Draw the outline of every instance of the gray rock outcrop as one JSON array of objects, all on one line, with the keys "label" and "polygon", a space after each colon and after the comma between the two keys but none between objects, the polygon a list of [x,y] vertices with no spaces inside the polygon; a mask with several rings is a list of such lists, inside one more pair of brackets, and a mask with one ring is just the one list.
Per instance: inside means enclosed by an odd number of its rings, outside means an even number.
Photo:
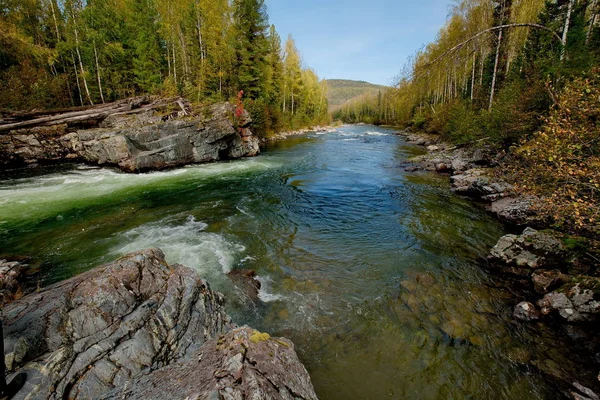
[{"label": "gray rock outcrop", "polygon": [[515,307],[513,315],[516,318],[523,321],[533,321],[539,319],[540,314],[532,303],[526,302],[525,301],[520,303]]},{"label": "gray rock outcrop", "polygon": [[102,398],[107,400],[116,398],[137,399],[255,399],[312,400],[317,398],[307,372],[296,356],[293,345],[289,340],[281,338],[272,338],[267,334],[259,332],[247,327],[235,329],[208,342],[186,361],[139,377],[130,383],[125,390],[117,389]]},{"label": "gray rock outcrop", "polygon": [[24,264],[18,261],[9,261],[5,259],[0,259],[0,308],[5,304],[11,301],[23,291],[23,286],[24,274],[27,264]]},{"label": "gray rock outcrop", "polygon": [[[501,237],[491,251],[489,259],[492,261],[499,261],[498,265],[503,266],[515,267],[519,269],[531,270],[541,268],[551,268],[561,264],[568,254],[564,244],[557,235],[549,231],[538,231],[527,227],[521,235],[515,235],[511,234]],[[532,274],[529,270],[527,274]]]},{"label": "gray rock outcrop", "polygon": [[[576,239],[552,230],[539,231],[528,228],[520,235],[509,234],[501,237],[488,258],[492,269],[518,277],[526,282],[533,288],[533,297],[537,297],[537,301],[532,298],[530,300],[535,301],[540,309],[539,313],[532,302],[522,302],[515,308],[514,317],[523,320],[530,320],[551,314],[566,322],[574,323],[583,322],[596,322],[600,320],[600,278],[585,274],[594,272],[594,268],[585,268],[594,258],[585,247],[584,250],[570,249],[567,243]],[[585,239],[580,238],[579,246],[585,246]]]},{"label": "gray rock outcrop", "polygon": [[538,302],[543,314],[555,313],[568,322],[575,322],[598,321],[600,316],[600,278],[579,276],[580,277],[573,278],[572,282],[561,287],[555,291],[547,294]]},{"label": "gray rock outcrop", "polygon": [[[10,372],[27,372],[27,383],[14,399],[83,399],[114,398],[127,391],[145,393],[153,388],[135,386],[144,384],[144,379],[159,379],[166,376],[176,377],[163,398],[156,387],[153,398],[183,399],[200,388],[210,387],[227,398],[226,393],[283,393],[287,391],[315,399],[309,376],[298,360],[290,342],[283,339],[270,340],[266,334],[255,335],[251,330],[236,330],[224,310],[222,296],[214,292],[192,269],[178,265],[168,265],[161,250],[151,249],[127,255],[114,262],[92,270],[11,303],[2,310],[4,323],[6,362]],[[182,380],[177,374],[187,365],[198,367],[199,362],[202,369]],[[239,354],[226,350],[238,343]],[[231,379],[224,375],[222,371],[230,371]],[[234,369],[238,360],[242,367]]]},{"label": "gray rock outcrop", "polygon": [[92,164],[117,166],[125,172],[141,172],[198,163],[252,156],[259,154],[259,141],[248,128],[251,121],[249,114],[244,110],[239,117],[235,117],[235,107],[229,103],[222,103],[194,112],[169,112],[169,104],[159,103],[123,112],[105,113],[82,127],[78,116],[74,123],[69,119],[53,121],[52,124],[14,129],[0,135],[0,166],[21,165],[42,162],[57,162],[67,160],[77,160]]}]

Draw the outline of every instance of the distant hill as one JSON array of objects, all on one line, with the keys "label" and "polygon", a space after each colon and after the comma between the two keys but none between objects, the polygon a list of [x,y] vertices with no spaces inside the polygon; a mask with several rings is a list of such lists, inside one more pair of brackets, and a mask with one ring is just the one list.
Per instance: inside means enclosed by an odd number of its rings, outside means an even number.
[{"label": "distant hill", "polygon": [[385,86],[372,84],[364,81],[345,80],[337,79],[325,80],[329,86],[329,92],[328,99],[330,108],[341,105],[348,100],[366,93],[376,93],[380,90],[389,89]]}]

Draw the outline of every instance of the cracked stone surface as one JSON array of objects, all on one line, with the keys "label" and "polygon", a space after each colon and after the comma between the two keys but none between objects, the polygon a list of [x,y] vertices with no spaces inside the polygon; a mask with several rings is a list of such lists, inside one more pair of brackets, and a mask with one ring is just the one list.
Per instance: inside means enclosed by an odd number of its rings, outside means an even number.
[{"label": "cracked stone surface", "polygon": [[295,352],[293,344],[288,339],[274,338],[247,327],[239,328],[232,324],[223,307],[224,299],[191,269],[180,265],[168,265],[162,252],[157,249],[149,249],[127,255],[112,263],[99,267],[11,303],[3,309],[6,363],[10,373],[27,372],[26,386],[13,399],[182,399],[317,399],[310,378]]},{"label": "cracked stone surface", "polygon": [[570,283],[553,292],[547,294],[538,302],[543,314],[555,313],[568,322],[598,321],[600,317],[600,278],[579,276]]},{"label": "cracked stone surface", "polygon": [[122,386],[137,375],[162,368],[191,355],[207,341],[231,327],[230,320],[223,309],[223,300],[220,294],[211,291],[207,283],[198,277],[194,270],[178,265],[168,266],[160,249],[150,249],[127,255],[112,263],[92,270],[11,303],[3,309],[6,360],[9,371],[28,373],[27,384],[14,399],[56,399],[63,398],[96,399],[106,392]]},{"label": "cracked stone surface", "polygon": [[[501,237],[490,253],[489,260],[496,263],[499,268],[520,275],[519,271],[526,271],[522,274],[529,274],[526,270],[541,268],[560,266],[566,256],[566,250],[562,241],[551,233],[544,231],[538,231],[527,227],[521,235],[515,235],[511,234]],[[510,271],[506,268],[516,267],[515,271]]]},{"label": "cracked stone surface", "polygon": [[288,339],[274,338],[247,327],[242,326],[207,342],[188,360],[134,379],[125,389],[117,389],[105,395],[102,399],[235,399],[263,399],[302,400],[317,399],[308,374],[298,359],[292,343]]},{"label": "cracked stone surface", "polygon": [[205,110],[206,116],[200,114],[178,119],[163,120],[158,111],[132,115],[111,115],[102,121],[96,129],[75,130],[67,125],[45,126],[16,130],[2,136],[0,147],[0,166],[21,165],[42,162],[53,162],[69,160],[75,160],[97,165],[114,165],[127,172],[138,172],[168,168],[190,164],[254,156],[259,153],[259,140],[248,128],[251,121],[249,114],[245,111],[238,119],[238,124],[234,123],[235,106],[229,103],[220,103],[212,106]]},{"label": "cracked stone surface", "polygon": [[19,292],[22,290],[22,282],[24,278],[24,271],[28,265],[17,261],[8,261],[4,259],[0,259],[0,307],[18,297]]}]

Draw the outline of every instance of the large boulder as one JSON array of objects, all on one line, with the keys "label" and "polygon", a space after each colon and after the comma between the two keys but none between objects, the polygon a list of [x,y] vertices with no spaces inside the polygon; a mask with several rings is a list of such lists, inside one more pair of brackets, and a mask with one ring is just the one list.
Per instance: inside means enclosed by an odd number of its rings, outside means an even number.
[{"label": "large boulder", "polygon": [[156,370],[191,355],[208,340],[230,328],[230,321],[223,309],[223,299],[189,268],[177,265],[169,266],[160,250],[152,249],[128,255],[111,264],[102,266],[9,304],[3,310],[6,362],[9,371],[26,372],[28,376],[27,384],[15,399],[69,398],[94,399],[110,390],[121,386],[142,372]]}]

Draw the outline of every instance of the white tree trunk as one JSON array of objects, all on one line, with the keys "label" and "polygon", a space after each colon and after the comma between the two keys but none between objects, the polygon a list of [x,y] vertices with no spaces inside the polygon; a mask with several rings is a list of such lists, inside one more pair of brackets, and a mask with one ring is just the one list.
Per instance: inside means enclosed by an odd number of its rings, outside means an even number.
[{"label": "white tree trunk", "polygon": [[499,32],[498,38],[498,42],[496,50],[495,62],[494,66],[492,82],[490,93],[489,108],[487,108],[491,111],[493,103],[495,89],[497,77],[498,67],[500,54],[500,50],[502,41],[503,33],[503,32],[502,28]]},{"label": "white tree trunk", "polygon": [[473,58],[472,72],[471,83],[471,90],[470,97],[472,103],[474,100],[474,86],[475,80],[476,60],[476,56],[474,53]]},{"label": "white tree trunk", "polygon": [[566,16],[565,23],[563,31],[561,43],[562,43],[562,47],[560,59],[562,61],[564,58],[566,54],[566,47],[571,16],[573,5],[575,1],[576,0],[570,0],[568,4],[567,14]]},{"label": "white tree trunk", "polygon": [[101,79],[99,62],[98,58],[97,49],[95,42],[94,43],[94,52],[96,68],[96,72],[97,82],[99,90],[102,103],[105,104],[105,99],[104,99],[102,86]]},{"label": "white tree trunk", "polygon": [[79,77],[77,68],[75,58],[72,52],[71,53],[74,71],[75,74],[78,91],[80,101],[80,105],[83,106],[83,100],[81,88],[79,81]]}]

